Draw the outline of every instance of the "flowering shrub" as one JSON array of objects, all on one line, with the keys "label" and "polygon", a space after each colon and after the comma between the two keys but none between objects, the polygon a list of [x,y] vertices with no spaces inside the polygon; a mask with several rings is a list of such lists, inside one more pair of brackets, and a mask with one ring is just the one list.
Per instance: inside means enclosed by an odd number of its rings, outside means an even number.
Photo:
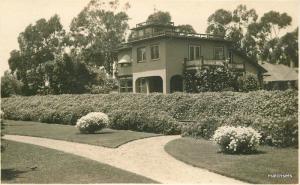
[{"label": "flowering shrub", "polygon": [[219,145],[222,151],[230,153],[250,153],[256,151],[257,147],[258,147],[261,136],[257,131],[250,127],[239,127],[223,126],[218,128],[213,136],[213,141]]},{"label": "flowering shrub", "polygon": [[92,112],[82,117],[77,121],[76,126],[80,131],[82,133],[94,133],[94,132],[102,129],[108,125],[109,121],[108,116],[105,114],[101,112]]}]

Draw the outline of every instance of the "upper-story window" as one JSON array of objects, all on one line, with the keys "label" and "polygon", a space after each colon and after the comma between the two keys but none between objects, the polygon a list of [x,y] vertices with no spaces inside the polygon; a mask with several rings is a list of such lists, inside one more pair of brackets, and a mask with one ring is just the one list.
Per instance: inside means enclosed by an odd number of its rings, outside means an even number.
[{"label": "upper-story window", "polygon": [[223,60],[224,58],[224,47],[215,47],[214,50],[214,59],[219,60]]},{"label": "upper-story window", "polygon": [[151,59],[159,59],[159,46],[158,45],[155,45],[151,46]]},{"label": "upper-story window", "polygon": [[190,45],[189,48],[189,59],[192,60],[196,60],[200,59],[201,51],[201,47],[199,46],[194,45]]},{"label": "upper-story window", "polygon": [[137,62],[142,62],[146,60],[146,48],[144,47],[139,47],[141,48],[137,48]]}]

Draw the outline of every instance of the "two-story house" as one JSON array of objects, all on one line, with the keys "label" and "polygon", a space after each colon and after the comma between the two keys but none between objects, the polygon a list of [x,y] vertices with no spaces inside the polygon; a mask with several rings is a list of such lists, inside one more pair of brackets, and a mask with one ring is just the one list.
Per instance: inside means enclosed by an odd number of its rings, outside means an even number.
[{"label": "two-story house", "polygon": [[242,54],[234,51],[230,49],[232,42],[226,40],[222,37],[214,35],[202,34],[194,34],[177,32],[173,22],[166,24],[161,24],[150,22],[145,22],[136,25],[132,30],[132,36],[117,50],[118,54],[117,74],[120,83],[119,92],[145,93],[158,92],[169,93],[177,91],[183,91],[184,87],[183,74],[185,70],[197,70],[207,66],[226,65],[233,70],[237,71],[255,73],[260,79],[265,69],[256,63],[250,60]]}]

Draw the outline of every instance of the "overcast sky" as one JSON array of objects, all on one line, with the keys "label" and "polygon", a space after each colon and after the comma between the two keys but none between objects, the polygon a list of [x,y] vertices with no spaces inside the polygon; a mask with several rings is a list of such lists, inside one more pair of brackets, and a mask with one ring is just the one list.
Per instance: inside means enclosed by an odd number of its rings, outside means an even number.
[{"label": "overcast sky", "polygon": [[[216,10],[221,8],[229,10],[234,10],[238,4],[246,4],[248,9],[253,8],[256,10],[259,16],[271,10],[288,13],[292,17],[293,21],[291,27],[286,31],[290,31],[296,28],[299,24],[299,14],[300,10],[299,5],[299,0],[241,0],[237,1],[229,0],[148,0],[121,0],[121,3],[125,1],[129,1],[131,7],[127,12],[130,18],[131,18],[129,22],[130,27],[134,27],[137,23],[145,21],[148,15],[153,13],[155,9],[170,12],[172,19],[176,25],[181,24],[191,24],[197,32],[204,33],[207,26],[207,18]],[[17,38],[19,33],[23,31],[27,25],[35,23],[38,19],[43,18],[48,19],[55,14],[58,14],[65,29],[68,29],[70,22],[83,8],[90,0],[0,0],[0,7],[0,68],[1,66],[0,74],[2,77],[3,72],[8,69],[8,65],[7,61],[11,50],[18,49],[18,45]]]}]

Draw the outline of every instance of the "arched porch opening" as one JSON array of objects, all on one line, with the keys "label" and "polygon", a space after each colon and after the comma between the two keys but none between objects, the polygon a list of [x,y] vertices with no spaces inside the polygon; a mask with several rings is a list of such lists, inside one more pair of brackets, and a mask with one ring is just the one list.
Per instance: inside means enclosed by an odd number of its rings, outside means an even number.
[{"label": "arched porch opening", "polygon": [[152,93],[156,92],[161,93],[163,92],[163,79],[159,76],[152,76],[148,77],[142,77],[138,78],[135,82],[136,92],[139,93]]}]

